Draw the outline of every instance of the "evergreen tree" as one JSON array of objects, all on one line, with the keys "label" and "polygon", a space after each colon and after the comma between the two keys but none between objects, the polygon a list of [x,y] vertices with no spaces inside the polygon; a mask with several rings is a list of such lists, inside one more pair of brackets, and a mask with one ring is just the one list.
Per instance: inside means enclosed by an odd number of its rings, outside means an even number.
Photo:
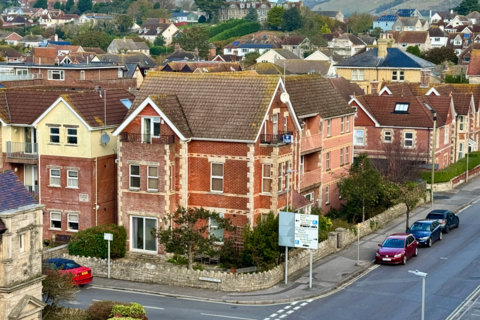
[{"label": "evergreen tree", "polygon": [[283,18],[283,27],[282,25],[283,30],[288,31],[292,31],[301,28],[301,18],[299,10],[296,7],[292,7],[285,11]]},{"label": "evergreen tree", "polygon": [[247,15],[243,18],[246,20],[250,22],[256,22],[258,19],[257,10],[256,12],[255,8],[251,7],[248,11]]},{"label": "evergreen tree", "polygon": [[44,9],[48,8],[48,5],[47,0],[38,0],[34,3],[33,8],[40,8]]},{"label": "evergreen tree", "polygon": [[93,10],[92,9],[92,0],[79,0],[77,4],[78,10],[82,13]]},{"label": "evergreen tree", "polygon": [[422,54],[418,46],[414,45],[415,46],[408,46],[406,50],[406,52],[410,53],[418,57],[421,57],[422,55]]},{"label": "evergreen tree", "polygon": [[58,0],[54,5],[54,9],[61,9],[61,4]]},{"label": "evergreen tree", "polygon": [[154,9],[160,9],[160,3],[158,2],[156,2],[153,6]]},{"label": "evergreen tree", "polygon": [[225,0],[194,0],[195,5],[202,11],[206,12],[209,16],[211,20],[213,16],[217,15],[218,11],[220,8],[225,2]]},{"label": "evergreen tree", "polygon": [[267,21],[270,26],[279,28],[283,23],[283,18],[285,13],[285,9],[281,6],[274,6],[268,11],[267,16]]},{"label": "evergreen tree", "polygon": [[469,12],[478,11],[480,12],[480,5],[478,0],[464,0],[456,7],[452,9],[456,11],[457,11],[459,15],[467,15]]},{"label": "evergreen tree", "polygon": [[155,39],[154,41],[154,45],[157,46],[164,46],[165,44],[165,39],[162,35],[158,35]]},{"label": "evergreen tree", "polygon": [[68,12],[70,12],[71,9],[74,5],[74,0],[67,0],[66,4],[65,5],[65,10]]}]

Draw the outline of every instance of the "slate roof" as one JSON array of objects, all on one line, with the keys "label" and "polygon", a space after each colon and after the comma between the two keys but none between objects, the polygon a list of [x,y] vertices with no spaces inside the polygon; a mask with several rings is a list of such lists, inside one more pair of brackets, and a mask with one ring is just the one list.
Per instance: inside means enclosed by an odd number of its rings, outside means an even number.
[{"label": "slate roof", "polygon": [[305,38],[305,36],[287,36],[283,39],[282,44],[283,45],[299,45]]},{"label": "slate roof", "polygon": [[401,17],[396,21],[399,22],[404,26],[414,26],[419,22],[417,21],[422,20],[418,17]]},{"label": "slate roof", "polygon": [[327,75],[330,67],[330,61],[316,60],[289,59],[281,60],[279,59],[274,62],[278,66],[284,68],[288,71],[293,74],[303,74],[314,73],[323,75]]},{"label": "slate roof", "polygon": [[327,81],[329,81],[330,85],[348,102],[351,100],[352,96],[360,96],[365,94],[363,90],[360,88],[358,84],[350,82],[343,77],[326,77]]},{"label": "slate roof", "polygon": [[480,49],[473,49],[471,52],[470,62],[469,63],[467,71],[467,75],[472,76],[480,76]]},{"label": "slate roof", "polygon": [[284,58],[287,59],[302,59],[296,55],[292,52],[290,50],[286,49],[276,48],[278,49],[271,49],[273,50]]},{"label": "slate roof", "polygon": [[[12,210],[16,210],[21,208],[30,206],[37,205],[37,202],[30,193],[13,171],[9,170],[4,172],[0,172],[0,217],[2,212],[6,212]],[[3,224],[0,220],[0,231]]]},{"label": "slate roof", "polygon": [[135,42],[131,39],[114,39],[113,41],[116,45],[119,50],[123,49],[128,50],[147,50],[149,49],[145,42]]},{"label": "slate roof", "polygon": [[437,27],[431,27],[428,31],[431,38],[436,37],[447,37],[447,35],[444,31]]},{"label": "slate roof", "polygon": [[203,60],[198,54],[192,51],[186,51],[180,48],[180,49],[175,51],[169,55],[165,57],[166,61],[172,62],[170,61],[185,60],[196,61]]},{"label": "slate roof", "polygon": [[[147,23],[143,24],[142,24],[141,28],[138,32],[139,35],[157,35],[157,28],[159,28],[160,32],[159,30],[158,34],[162,34],[164,30],[168,29],[168,26],[169,28],[171,24],[169,23],[158,23],[160,22],[153,23],[149,23],[147,20]],[[139,32],[143,29],[144,29],[147,28],[147,32]],[[157,20],[158,22],[158,17]]]},{"label": "slate roof", "polygon": [[330,82],[321,76],[316,74],[311,75],[292,75],[285,77],[286,85],[286,89],[290,96],[290,100],[297,116],[300,117],[318,113],[324,119],[355,113],[355,111],[335,89],[331,86]]},{"label": "slate roof", "polygon": [[23,57],[23,55],[21,53],[9,46],[0,46],[0,55],[3,57]]},{"label": "slate roof", "polygon": [[399,35],[398,39],[398,43],[402,43],[419,44],[426,43],[429,35],[429,31],[404,31]]},{"label": "slate roof", "polygon": [[[179,128],[184,136],[189,137],[218,139],[255,140],[264,118],[272,97],[275,91],[281,76],[271,76],[253,75],[249,73],[216,73],[212,74],[196,73],[189,74],[183,73],[159,72],[151,71],[145,79],[136,98],[126,117],[130,115],[147,97],[151,97],[154,101],[162,102],[159,107],[167,112],[175,112],[175,119],[181,119],[182,113],[188,121],[188,131],[184,124]],[[180,107],[174,99],[165,97],[165,95],[175,95]]]},{"label": "slate roof", "polygon": [[347,38],[355,45],[366,45],[366,43],[364,42],[358,37],[352,34],[345,34],[341,36],[336,39],[347,39]]},{"label": "slate roof", "polygon": [[97,54],[97,58],[102,62],[113,62],[122,65],[128,63],[136,63],[141,68],[152,68],[157,66],[157,64],[152,58],[148,56],[143,53],[135,52],[137,53],[123,54]]},{"label": "slate roof", "polygon": [[412,15],[415,11],[415,9],[398,9],[396,13],[399,17],[411,17]]},{"label": "slate roof", "polygon": [[347,67],[372,68],[376,67],[381,68],[389,68],[393,67],[398,68],[434,68],[435,64],[420,58],[412,54],[403,51],[398,48],[387,48],[387,56],[384,58],[378,58],[378,48],[374,48],[372,49],[342,61],[335,65],[335,67]]},{"label": "slate roof", "polygon": [[357,37],[365,43],[365,44],[369,45],[373,45],[375,42],[376,38],[374,37],[372,37],[368,35],[362,35]]}]

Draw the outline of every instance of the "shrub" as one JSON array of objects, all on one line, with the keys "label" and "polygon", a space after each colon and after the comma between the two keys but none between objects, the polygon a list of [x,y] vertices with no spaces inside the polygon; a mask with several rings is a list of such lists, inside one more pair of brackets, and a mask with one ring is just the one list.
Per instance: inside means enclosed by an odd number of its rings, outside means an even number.
[{"label": "shrub", "polygon": [[218,252],[223,267],[227,269],[229,269],[232,267],[239,268],[241,265],[241,257],[239,252],[235,249],[233,241],[227,238],[224,238],[224,241],[223,245]]},{"label": "shrub", "polygon": [[68,250],[70,255],[75,255],[88,257],[107,258],[108,254],[108,245],[106,240],[104,240],[104,233],[113,233],[113,241],[111,241],[110,248],[111,258],[120,258],[125,256],[126,246],[126,232],[124,227],[113,224],[108,225],[102,225],[94,227],[81,231],[80,231],[72,236],[68,245]]},{"label": "shrub", "polygon": [[223,32],[224,31],[232,28],[242,24],[248,23],[248,21],[241,19],[230,19],[223,23],[221,23],[216,26],[209,29],[209,37],[211,38]]},{"label": "shrub", "polygon": [[[454,178],[454,177],[458,176],[462,174],[466,171],[466,163],[467,159],[464,157],[458,161],[434,173],[434,183],[438,183],[447,182]],[[472,152],[468,154],[469,160],[468,166],[470,170],[480,164],[480,152]],[[426,171],[421,173],[421,177],[429,183],[431,183],[431,171]]]},{"label": "shrub", "polygon": [[113,307],[111,313],[114,317],[118,317],[119,314],[123,317],[130,317],[136,319],[143,319],[146,314],[145,310],[141,304],[132,302],[129,306],[121,305],[123,304],[115,305]]},{"label": "shrub", "polygon": [[126,303],[110,301],[94,301],[86,310],[87,315],[89,320],[107,320],[111,317],[112,311],[114,305],[121,305],[130,306],[130,303]]},{"label": "shrub", "polygon": [[260,23],[256,22],[247,22],[224,31],[211,38],[210,39],[211,42],[228,39],[234,37],[238,37],[242,36],[259,31],[261,26]]},{"label": "shrub", "polygon": [[188,258],[183,257],[179,255],[174,255],[172,258],[167,260],[167,262],[169,262],[175,265],[188,265]]},{"label": "shrub", "polygon": [[198,264],[194,264],[192,268],[194,269],[192,270],[196,270],[203,271],[204,269],[204,267],[200,264],[196,263]]}]

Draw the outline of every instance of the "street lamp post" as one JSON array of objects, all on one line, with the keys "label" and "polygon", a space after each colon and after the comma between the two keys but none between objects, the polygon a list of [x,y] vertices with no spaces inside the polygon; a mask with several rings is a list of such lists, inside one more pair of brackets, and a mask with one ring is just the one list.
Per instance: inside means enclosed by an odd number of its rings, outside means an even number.
[{"label": "street lamp post", "polygon": [[360,239],[360,228],[362,224],[360,223],[358,223],[357,226],[357,266],[360,266],[360,259],[359,261],[360,253],[359,241]]},{"label": "street lamp post", "polygon": [[435,157],[436,137],[436,120],[437,116],[436,112],[433,112],[433,136],[432,145],[431,160],[432,164],[431,169],[431,210],[433,210],[434,202],[434,193],[433,189],[434,185],[434,177]]},{"label": "street lamp post", "polygon": [[424,320],[425,308],[425,282],[426,276],[429,274],[416,270],[409,270],[408,272],[416,275],[422,277],[422,307],[421,316],[421,320]]},{"label": "street lamp post", "polygon": [[[292,173],[296,170],[287,170],[286,172],[287,192],[286,197],[287,195],[286,206],[286,211],[289,212],[289,196],[290,184],[289,177],[290,173]],[[285,247],[285,284],[287,284],[288,278],[288,247]]]}]

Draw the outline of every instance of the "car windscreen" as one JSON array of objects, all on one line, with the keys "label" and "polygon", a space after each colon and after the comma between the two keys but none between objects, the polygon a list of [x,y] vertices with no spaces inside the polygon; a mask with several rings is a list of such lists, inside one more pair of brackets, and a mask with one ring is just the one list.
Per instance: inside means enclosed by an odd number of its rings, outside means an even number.
[{"label": "car windscreen", "polygon": [[410,229],[412,231],[431,231],[431,224],[427,223],[414,223]]},{"label": "car windscreen", "polygon": [[427,219],[443,219],[444,217],[444,215],[442,214],[428,214],[427,217]]},{"label": "car windscreen", "polygon": [[395,248],[403,248],[405,244],[405,240],[401,239],[386,239],[382,245],[382,247]]},{"label": "car windscreen", "polygon": [[56,268],[62,270],[69,270],[81,267],[80,265],[72,261],[67,261],[69,262],[59,262],[55,263]]}]

